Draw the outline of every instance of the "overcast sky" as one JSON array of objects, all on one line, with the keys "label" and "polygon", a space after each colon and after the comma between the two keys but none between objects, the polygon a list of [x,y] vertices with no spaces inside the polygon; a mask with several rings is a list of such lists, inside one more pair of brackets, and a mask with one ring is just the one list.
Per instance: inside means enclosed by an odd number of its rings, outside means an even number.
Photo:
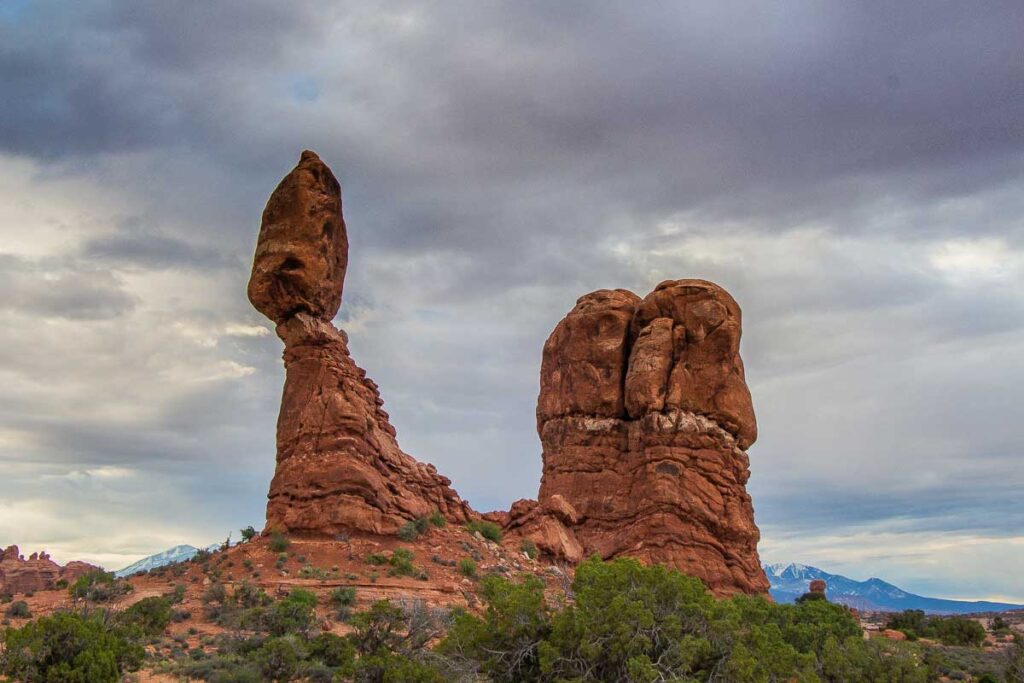
[{"label": "overcast sky", "polygon": [[6,0],[0,8],[0,544],[118,567],[177,543],[208,544],[245,525],[261,526],[274,459],[274,428],[283,378],[280,341],[244,296],[262,205],[305,147],[316,150],[341,180],[351,248],[344,304],[335,323],[349,331],[354,358],[378,382],[405,451],[438,467],[479,511],[537,494],[541,458],[534,417],[542,343],[558,320],[589,290],[624,287],[643,295],[664,278],[700,277],[726,286],[744,308],[743,354],[759,423],[750,483],[766,561],[799,561],[860,579],[875,575],[930,596],[1024,600],[1024,410],[1024,4],[994,1],[707,3],[483,2],[215,2]]}]

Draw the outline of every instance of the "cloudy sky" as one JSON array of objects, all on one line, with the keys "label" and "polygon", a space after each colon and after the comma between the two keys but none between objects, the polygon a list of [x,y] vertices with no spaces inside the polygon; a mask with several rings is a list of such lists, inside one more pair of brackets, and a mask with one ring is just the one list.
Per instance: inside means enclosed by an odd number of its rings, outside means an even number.
[{"label": "cloudy sky", "polygon": [[622,286],[643,294],[664,278],[702,277],[725,285],[744,308],[743,354],[760,424],[750,478],[765,561],[800,561],[861,579],[876,575],[930,596],[1024,600],[1024,411],[1024,6],[1017,0],[976,5],[960,2],[611,3],[577,2],[212,2],[6,0],[0,7],[0,543],[50,551],[58,560],[89,559],[114,568],[177,543],[208,544],[245,525],[261,526],[274,457],[274,425],[283,377],[280,342],[244,297],[262,204],[305,147],[316,150],[342,181],[351,248],[345,303],[335,323],[349,331],[354,357],[379,384],[405,451],[439,466],[478,510],[501,508],[536,493],[541,463],[533,416],[543,340],[580,294]]}]

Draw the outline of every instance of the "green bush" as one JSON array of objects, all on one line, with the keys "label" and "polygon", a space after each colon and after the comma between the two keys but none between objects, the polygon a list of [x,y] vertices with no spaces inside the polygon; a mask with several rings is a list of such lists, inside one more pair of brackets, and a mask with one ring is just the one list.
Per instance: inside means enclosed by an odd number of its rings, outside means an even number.
[{"label": "green bush", "polygon": [[335,607],[349,607],[354,605],[356,600],[356,589],[350,586],[346,586],[335,589],[330,596],[330,603]]},{"label": "green bush", "polygon": [[256,537],[258,532],[251,525],[240,530],[240,534],[243,542],[248,542]]},{"label": "green bush", "polygon": [[355,647],[349,639],[340,637],[331,633],[320,633],[308,645],[309,657],[329,667],[340,668],[345,671],[351,670],[355,655]]},{"label": "green bush", "polygon": [[483,537],[496,543],[500,542],[502,538],[501,528],[496,523],[488,521],[474,521],[469,522],[466,526],[467,530],[471,533],[479,532]]},{"label": "green bush", "polygon": [[428,516],[428,520],[431,525],[437,528],[441,528],[445,527],[447,523],[446,518],[438,511],[436,510]]},{"label": "green bush", "polygon": [[460,560],[458,564],[458,570],[464,576],[472,578],[476,576],[477,570],[476,562],[471,558],[466,557]]},{"label": "green bush", "polygon": [[287,536],[277,530],[270,535],[268,543],[268,547],[272,552],[281,553],[287,551],[291,543]]},{"label": "green bush", "polygon": [[126,594],[132,590],[131,584],[125,581],[116,579],[112,573],[96,570],[87,573],[79,577],[68,589],[71,597],[76,600],[98,603],[107,602]]},{"label": "green bush", "polygon": [[145,652],[138,642],[138,631],[114,625],[100,612],[90,614],[65,612],[59,612],[47,617],[41,618],[19,629],[8,630],[4,635],[3,653],[0,657],[0,673],[15,681],[31,683],[114,683],[120,680],[122,673],[135,670],[141,665]]},{"label": "green bush", "polygon": [[514,583],[498,576],[488,576],[482,581],[481,592],[488,606],[483,618],[464,612],[457,614],[447,636],[439,646],[440,653],[489,676],[495,681],[542,681],[538,646],[549,636],[551,625],[551,613],[544,600],[544,583],[536,577],[527,576],[520,582]]},{"label": "green bush", "polygon": [[204,592],[201,597],[203,604],[218,603],[222,604],[226,602],[227,598],[227,591],[225,586],[221,583],[217,582],[218,583],[212,583]]},{"label": "green bush", "polygon": [[377,566],[384,565],[388,563],[388,558],[386,555],[378,553],[371,553],[366,556],[365,562],[370,565]]},{"label": "green bush", "polygon": [[419,574],[419,570],[413,565],[414,554],[410,550],[403,548],[397,548],[392,554],[388,561],[390,568],[388,571],[388,576],[415,576]]},{"label": "green bush", "polygon": [[314,610],[317,601],[314,593],[301,589],[295,589],[285,598],[274,604],[262,613],[261,625],[263,629],[272,636],[279,637],[291,634],[300,634],[308,632],[313,626],[316,616]]},{"label": "green bush", "polygon": [[534,560],[539,556],[539,550],[535,542],[529,539],[524,539],[522,542],[520,547],[521,551],[525,553],[529,559]]},{"label": "green bush", "polygon": [[172,602],[170,598],[164,597],[148,597],[137,602],[121,613],[118,618],[122,624],[139,628],[143,633],[149,636],[155,636],[164,632],[172,619]]},{"label": "green bush", "polygon": [[[444,525],[445,519],[436,512],[430,516],[417,518],[416,520],[407,522],[400,527],[397,534],[402,540],[408,541],[412,541],[429,531],[431,524],[439,527]],[[437,522],[438,518],[440,521],[439,525]]]},{"label": "green bush", "polygon": [[985,629],[975,620],[958,616],[939,616],[927,617],[922,610],[907,610],[893,616],[886,625],[886,628],[903,632],[909,640],[915,640],[921,637],[940,640],[944,645],[977,647],[983,643],[985,636]]},{"label": "green bush", "polygon": [[27,618],[31,617],[31,612],[27,603],[20,600],[12,603],[8,608],[5,613],[6,616],[12,618]]},{"label": "green bush", "polygon": [[297,678],[300,671],[300,665],[306,654],[301,642],[293,637],[277,637],[266,640],[256,653],[255,657],[260,671],[266,681],[291,681]]},{"label": "green bush", "polygon": [[481,592],[488,606],[483,616],[461,613],[437,649],[459,669],[478,672],[493,681],[729,681],[733,683],[776,681],[826,681],[831,683],[922,682],[928,679],[927,669],[910,656],[886,643],[864,642],[858,625],[845,607],[815,600],[799,605],[777,605],[759,597],[744,596],[723,600],[714,599],[699,580],[659,567],[648,567],[627,558],[605,563],[595,558],[579,565],[573,585],[573,603],[554,611],[544,601],[544,583],[532,576],[515,583],[493,575],[484,579]]}]

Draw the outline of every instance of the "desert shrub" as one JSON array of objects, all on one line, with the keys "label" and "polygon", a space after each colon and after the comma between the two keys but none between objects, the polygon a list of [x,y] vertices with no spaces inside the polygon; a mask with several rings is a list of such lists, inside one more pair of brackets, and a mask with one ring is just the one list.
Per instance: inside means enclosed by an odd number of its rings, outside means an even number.
[{"label": "desert shrub", "polygon": [[144,657],[144,650],[138,642],[138,632],[112,624],[101,611],[89,614],[81,613],[59,612],[47,617],[41,618],[19,629],[8,630],[4,635],[3,653],[0,657],[0,673],[13,680],[28,683],[116,683],[124,672],[138,669]]},{"label": "desert shrub", "polygon": [[716,601],[699,580],[659,567],[647,567],[626,558],[606,563],[593,558],[579,565],[572,588],[574,601],[557,611],[545,604],[543,582],[530,576],[516,583],[495,575],[484,578],[481,591],[488,607],[482,616],[460,613],[438,649],[459,670],[479,673],[494,681],[594,681],[719,680],[741,683],[768,681],[826,681],[830,683],[872,683],[876,681],[925,682],[929,673],[914,658],[890,645],[863,641],[858,625],[844,607],[816,600],[800,605],[777,605],[758,597],[745,596]]},{"label": "desert shrub", "polygon": [[27,603],[24,601],[19,600],[10,604],[5,613],[6,616],[12,618],[27,618],[31,617],[31,612]]},{"label": "desert shrub", "polygon": [[295,637],[279,637],[266,640],[256,653],[256,659],[259,669],[265,680],[270,681],[291,681],[298,677],[302,660],[306,657],[302,644]]},{"label": "desert shrub", "polygon": [[947,645],[970,646],[976,647],[981,645],[985,638],[985,631],[981,624],[972,619],[956,616],[933,618],[929,620],[928,632],[932,632],[943,643]]},{"label": "desert shrub", "polygon": [[464,576],[472,578],[476,576],[477,570],[476,562],[471,558],[466,557],[460,560],[458,564],[458,570]]},{"label": "desert shrub", "polygon": [[496,523],[488,521],[474,521],[469,522],[466,526],[467,530],[471,533],[479,532],[483,537],[496,543],[500,542],[502,537],[501,529]]},{"label": "desert shrub", "polygon": [[289,538],[279,531],[275,531],[270,536],[268,547],[272,552],[281,553],[287,551],[291,543]]},{"label": "desert shrub", "polygon": [[940,640],[944,645],[977,647],[981,645],[985,637],[985,631],[981,624],[972,619],[958,616],[939,617],[939,616],[927,617],[922,610],[907,610],[894,616],[886,623],[886,628],[901,631],[912,641],[920,637]]},{"label": "desert shrub", "polygon": [[262,589],[256,587],[244,580],[242,583],[235,587],[231,597],[231,602],[241,608],[250,608],[270,605],[273,601],[271,597]]},{"label": "desert shrub", "polygon": [[356,598],[356,588],[349,586],[344,586],[336,589],[332,592],[329,599],[332,606],[337,607],[349,607],[355,604]]},{"label": "desert shrub", "polygon": [[320,633],[308,645],[309,657],[327,666],[347,670],[351,668],[355,655],[355,647],[349,639],[340,637],[331,633]]},{"label": "desert shrub", "polygon": [[438,511],[436,510],[427,517],[427,519],[431,525],[437,528],[441,528],[445,527],[447,523],[446,518]]},{"label": "desert shrub", "polygon": [[496,681],[542,681],[538,646],[550,634],[551,614],[544,600],[544,583],[531,575],[516,583],[494,576],[484,578],[480,591],[488,605],[484,615],[480,617],[464,612],[457,615],[447,636],[439,646],[441,653],[482,672]]},{"label": "desert shrub", "polygon": [[798,604],[801,604],[810,601],[827,601],[827,597],[823,593],[811,592],[807,592],[798,597],[795,602]]},{"label": "desert shrub", "polygon": [[400,606],[395,605],[386,600],[373,603],[370,609],[355,615],[352,620],[353,632],[349,637],[358,656],[355,665],[355,681],[399,681],[413,683],[440,683],[446,680],[433,661],[432,654],[425,649],[426,644],[441,634],[442,623],[437,612],[430,610],[419,600]]},{"label": "desert shrub", "polygon": [[279,637],[291,634],[299,634],[309,632],[315,621],[315,614],[316,596],[312,592],[300,589],[295,589],[285,598],[274,604],[262,612],[262,617],[259,621],[259,626],[272,636]]},{"label": "desert shrub", "polygon": [[123,624],[139,628],[143,633],[149,636],[155,636],[164,632],[172,619],[172,602],[170,598],[164,597],[149,597],[141,600],[119,614],[119,621]]},{"label": "desert shrub", "polygon": [[116,579],[112,573],[96,570],[87,573],[79,577],[68,589],[71,597],[76,600],[81,600],[98,603],[107,602],[126,594],[132,590],[131,584],[125,581]]},{"label": "desert shrub", "polygon": [[410,521],[402,525],[397,532],[396,536],[405,541],[412,541],[419,537],[420,533],[416,527],[415,523]]},{"label": "desert shrub", "polygon": [[366,563],[372,565],[377,566],[384,565],[388,563],[388,558],[386,555],[378,553],[369,553],[365,559]]},{"label": "desert shrub", "polygon": [[173,604],[181,603],[184,599],[186,590],[186,586],[183,584],[176,584],[170,598]]},{"label": "desert shrub", "polygon": [[521,551],[525,553],[529,559],[533,560],[537,559],[539,552],[538,548],[534,541],[525,538],[522,542],[520,547]]},{"label": "desert shrub", "polygon": [[213,583],[202,593],[201,600],[204,604],[215,603],[224,603],[227,599],[227,591],[225,586],[221,583]]},{"label": "desert shrub", "polygon": [[397,548],[392,554],[388,561],[390,567],[388,571],[388,576],[415,576],[419,574],[419,570],[413,565],[414,554],[410,550],[403,548]]},{"label": "desert shrub", "polygon": [[240,530],[240,534],[243,542],[248,542],[257,536],[257,531],[251,526],[249,526]]}]

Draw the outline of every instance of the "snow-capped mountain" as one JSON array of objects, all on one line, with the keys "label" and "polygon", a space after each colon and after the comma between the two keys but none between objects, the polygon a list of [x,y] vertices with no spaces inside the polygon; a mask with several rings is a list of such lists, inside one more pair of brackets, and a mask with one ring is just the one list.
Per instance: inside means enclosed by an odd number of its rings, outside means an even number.
[{"label": "snow-capped mountain", "polygon": [[924,597],[910,593],[878,578],[871,578],[865,581],[856,581],[843,576],[829,573],[815,567],[794,563],[764,564],[765,571],[770,583],[770,593],[777,602],[784,603],[792,602],[807,591],[809,582],[813,579],[823,579],[826,583],[826,594],[829,600],[864,610],[897,611],[908,609],[918,609],[935,614],[948,614],[1023,609],[1024,605],[978,601],[963,601]]},{"label": "snow-capped mountain", "polygon": [[[153,569],[171,564],[187,561],[196,555],[200,549],[190,545],[180,545],[142,559],[128,566],[114,572],[115,576],[122,578],[141,572],[149,571]],[[206,548],[207,551],[214,551],[220,548],[221,544],[215,544]]]}]

